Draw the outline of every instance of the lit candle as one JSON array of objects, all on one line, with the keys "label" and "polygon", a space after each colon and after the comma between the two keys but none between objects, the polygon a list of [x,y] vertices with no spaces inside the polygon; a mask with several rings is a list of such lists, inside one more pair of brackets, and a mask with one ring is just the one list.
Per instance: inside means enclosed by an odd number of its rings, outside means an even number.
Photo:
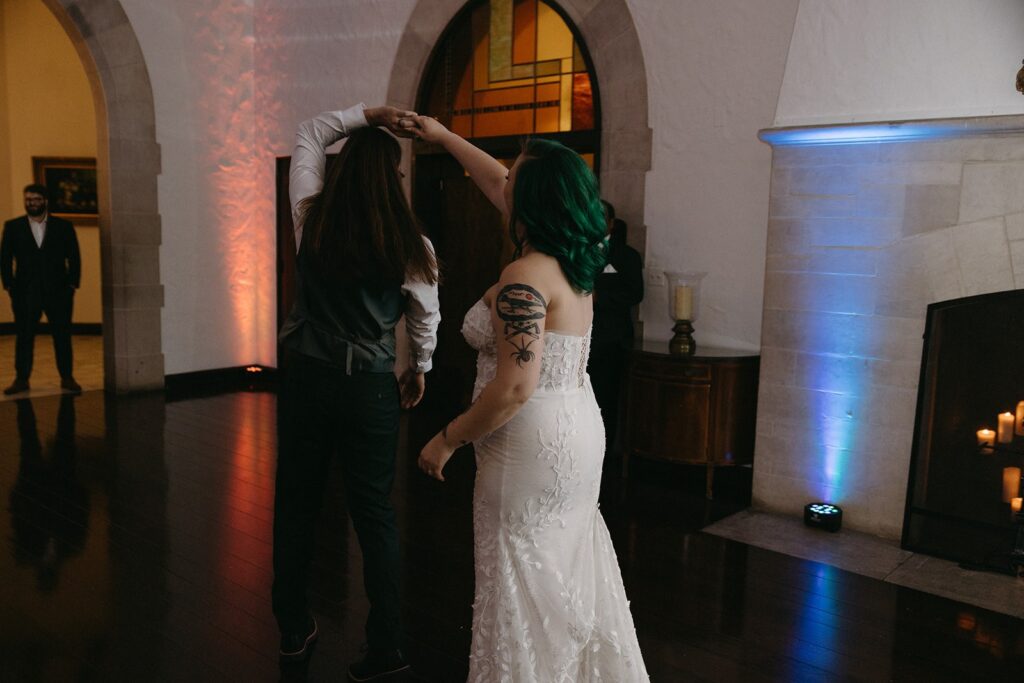
[{"label": "lit candle", "polygon": [[1002,501],[1008,503],[1020,495],[1021,470],[1019,467],[1005,467],[1003,471]]},{"label": "lit candle", "polygon": [[998,443],[1010,443],[1013,439],[1014,433],[1015,415],[1009,412],[1005,412],[998,415]]},{"label": "lit candle", "polygon": [[675,288],[675,316],[677,320],[692,320],[692,296],[693,292],[690,286],[680,285]]},{"label": "lit candle", "polygon": [[1024,400],[1018,402],[1016,408],[1015,431],[1016,435],[1024,435]]},{"label": "lit candle", "polygon": [[976,433],[979,446],[993,447],[996,435],[993,430],[985,428],[977,431]]},{"label": "lit candle", "polygon": [[1015,513],[1021,512],[1022,508],[1022,500],[1024,500],[1020,497],[1014,497],[1011,501],[1011,511]]}]

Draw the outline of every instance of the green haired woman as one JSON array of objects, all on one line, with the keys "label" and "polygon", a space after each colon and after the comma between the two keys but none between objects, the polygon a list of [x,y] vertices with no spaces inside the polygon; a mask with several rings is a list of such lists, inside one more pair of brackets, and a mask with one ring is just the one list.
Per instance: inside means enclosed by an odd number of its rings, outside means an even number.
[{"label": "green haired woman", "polygon": [[611,680],[625,682],[648,681],[613,546],[597,504],[605,445],[604,428],[586,369],[593,312],[591,292],[606,263],[606,220],[595,177],[579,155],[554,141],[532,139],[510,169],[432,119],[415,115],[405,122],[419,138],[441,145],[463,165],[476,184],[507,219],[517,257],[465,317],[462,333],[478,353],[473,406],[442,429],[424,448],[418,462],[421,470],[443,482],[443,467],[456,449],[472,442],[478,460],[473,509],[476,579],[469,681]]}]

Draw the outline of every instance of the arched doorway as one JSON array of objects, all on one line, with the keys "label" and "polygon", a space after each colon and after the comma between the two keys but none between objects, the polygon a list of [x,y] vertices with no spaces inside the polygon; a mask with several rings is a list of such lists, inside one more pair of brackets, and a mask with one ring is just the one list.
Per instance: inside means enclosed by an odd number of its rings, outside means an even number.
[{"label": "arched doorway", "polygon": [[[600,92],[599,157],[596,164],[603,196],[614,204],[618,215],[629,223],[629,243],[644,254],[646,238],[644,214],[646,174],[651,164],[651,131],[648,125],[647,81],[642,50],[627,0],[559,0],[544,0],[571,26],[580,43],[588,49],[591,61],[594,92]],[[387,104],[411,109],[417,107],[429,67],[447,28],[479,4],[478,0],[416,0],[398,47],[388,86]],[[456,343],[460,343],[457,332],[461,319],[445,321],[456,326]]]},{"label": "arched doorway", "polygon": [[[592,62],[601,104],[599,177],[603,195],[616,206],[617,214],[630,224],[630,244],[643,252],[646,239],[644,222],[645,176],[651,165],[651,131],[648,125],[647,79],[642,48],[627,0],[561,0],[557,2],[546,0],[553,7],[575,27],[581,42],[587,46]],[[412,109],[417,105],[422,83],[432,56],[445,30],[459,14],[472,8],[477,3],[464,0],[416,0],[399,43],[388,86],[386,101],[391,105]]]},{"label": "arched doorway", "polygon": [[[44,184],[49,190],[49,215],[72,223],[78,247],[80,276],[71,311],[73,374],[85,390],[103,388],[100,244],[96,200],[95,163],[97,139],[93,97],[86,73],[65,30],[40,0],[6,0],[0,4],[0,63],[4,73],[0,74],[0,215],[5,221],[25,214],[23,188],[30,184]],[[51,337],[52,322],[47,314],[38,324],[31,375],[31,392],[1,397],[8,400],[61,392],[61,381]],[[0,297],[0,376],[5,387],[15,375],[15,351],[16,331],[14,298]],[[16,223],[4,237],[16,242]]]},{"label": "arched doorway", "polygon": [[[448,25],[434,49],[421,83],[415,110],[438,118],[442,123],[511,167],[526,136],[556,139],[581,154],[596,171],[600,161],[600,110],[592,62],[574,26],[556,6],[543,0],[475,0],[464,7]],[[461,321],[466,312],[499,276],[511,257],[512,245],[500,215],[451,156],[438,146],[417,142],[413,144],[414,164],[413,202],[445,268],[441,288],[441,326],[434,361],[454,402],[465,403],[472,387],[475,354],[461,338]]]},{"label": "arched doorway", "polygon": [[153,93],[143,55],[134,31],[119,0],[94,0],[85,3],[74,0],[43,0],[71,38],[88,76],[94,98],[98,133],[97,156],[97,180],[100,211],[100,237],[104,363],[104,385],[107,390],[122,393],[162,388],[164,380],[161,328],[163,296],[159,265],[161,226],[157,200],[157,177],[160,171],[160,148],[156,141]]}]

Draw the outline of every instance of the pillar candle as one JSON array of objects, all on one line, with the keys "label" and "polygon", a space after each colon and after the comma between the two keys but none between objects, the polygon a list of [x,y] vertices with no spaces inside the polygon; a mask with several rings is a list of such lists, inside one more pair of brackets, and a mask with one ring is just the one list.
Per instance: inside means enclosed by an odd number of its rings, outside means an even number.
[{"label": "pillar candle", "polygon": [[996,434],[993,430],[985,428],[977,431],[976,433],[979,446],[985,446],[992,447],[994,444]]},{"label": "pillar candle", "polygon": [[1018,402],[1016,407],[1015,426],[1015,433],[1018,435],[1024,435],[1024,400]]},{"label": "pillar candle", "polygon": [[1003,471],[1002,501],[1008,503],[1014,498],[1018,497],[1020,492],[1021,470],[1019,467],[1005,467]]},{"label": "pillar candle", "polygon": [[1011,500],[1011,511],[1016,513],[1017,512],[1021,512],[1022,508],[1022,497],[1016,497]]},{"label": "pillar candle", "polygon": [[681,285],[675,288],[675,316],[677,320],[692,320],[692,287]]},{"label": "pillar candle", "polygon": [[1009,412],[1003,412],[998,417],[998,443],[1008,443],[1012,442],[1014,434],[1015,415]]}]

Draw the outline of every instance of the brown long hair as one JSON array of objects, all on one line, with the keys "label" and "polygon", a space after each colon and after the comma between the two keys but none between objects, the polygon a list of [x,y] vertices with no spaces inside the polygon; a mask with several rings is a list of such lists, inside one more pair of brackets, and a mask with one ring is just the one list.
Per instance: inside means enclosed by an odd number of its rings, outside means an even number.
[{"label": "brown long hair", "polygon": [[329,168],[323,190],[300,203],[300,213],[303,230],[303,247],[309,247],[311,259],[323,277],[334,280],[350,281],[368,278],[399,282],[409,278],[433,284],[437,282],[437,259],[424,242],[422,230],[403,191],[398,168],[401,158],[401,150],[396,138],[376,127],[366,127],[352,132]]}]

